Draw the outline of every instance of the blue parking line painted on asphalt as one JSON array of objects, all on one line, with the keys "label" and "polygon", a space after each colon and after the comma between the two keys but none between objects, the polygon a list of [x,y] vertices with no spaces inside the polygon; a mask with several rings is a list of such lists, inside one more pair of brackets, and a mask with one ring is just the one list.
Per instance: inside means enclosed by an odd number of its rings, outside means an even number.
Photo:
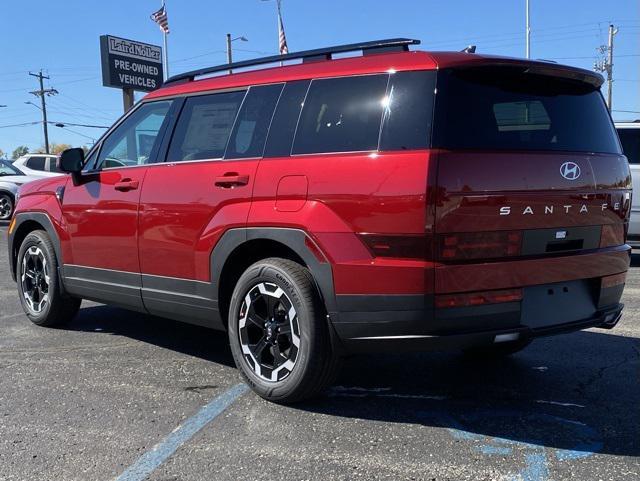
[{"label": "blue parking line painted on asphalt", "polygon": [[224,411],[249,389],[245,384],[238,384],[222,394],[203,407],[199,412],[184,422],[163,440],[142,456],[136,462],[117,477],[115,481],[142,481],[168,458],[180,447]]},{"label": "blue parking line painted on asphalt", "polygon": [[524,481],[541,481],[549,479],[549,471],[547,459],[543,448],[540,448],[540,452],[529,453],[525,455],[526,465],[525,469],[521,471],[516,479]]}]

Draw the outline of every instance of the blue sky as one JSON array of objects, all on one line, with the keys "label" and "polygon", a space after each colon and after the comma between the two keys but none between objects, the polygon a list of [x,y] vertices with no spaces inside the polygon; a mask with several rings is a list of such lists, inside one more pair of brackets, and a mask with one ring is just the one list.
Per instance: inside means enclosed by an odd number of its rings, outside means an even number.
[{"label": "blue sky", "polygon": [[[37,89],[37,80],[27,73],[41,68],[52,78],[45,83],[61,93],[49,99],[49,117],[51,121],[109,125],[122,114],[122,96],[119,90],[101,86],[99,35],[109,34],[161,45],[161,32],[148,16],[161,5],[159,0],[69,0],[54,2],[41,0],[3,1],[0,58],[0,105],[8,105],[0,111],[0,149],[9,154],[17,145],[28,145],[32,150],[43,145],[42,125],[11,127],[3,126],[40,120],[40,111],[25,101],[39,101],[28,91]],[[283,0],[283,17],[290,51],[372,39],[403,36],[421,39],[425,50],[458,50],[473,42],[481,52],[524,57],[524,0],[392,0],[325,0],[321,1]],[[614,110],[632,112],[613,112],[617,120],[640,118],[640,9],[637,0],[617,0],[604,3],[594,0],[531,0],[532,32],[532,57],[547,59],[591,69],[598,54],[595,49],[606,42],[608,22],[612,22],[621,28],[615,40],[614,93]],[[247,36],[249,42],[234,42],[234,56],[238,61],[277,52],[277,25],[275,1],[254,0],[166,0],[170,26],[169,45],[170,74],[225,62],[225,33]],[[101,133],[99,129],[50,127],[50,142],[78,145],[89,144]]]}]

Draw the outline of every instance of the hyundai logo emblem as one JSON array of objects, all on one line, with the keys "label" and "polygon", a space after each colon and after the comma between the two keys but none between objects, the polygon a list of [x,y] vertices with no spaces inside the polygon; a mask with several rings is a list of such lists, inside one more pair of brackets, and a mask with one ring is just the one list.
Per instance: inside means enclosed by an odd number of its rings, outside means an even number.
[{"label": "hyundai logo emblem", "polygon": [[579,178],[581,174],[581,169],[576,163],[572,162],[566,162],[561,165],[560,170],[561,175],[566,179],[571,181],[575,180]]}]

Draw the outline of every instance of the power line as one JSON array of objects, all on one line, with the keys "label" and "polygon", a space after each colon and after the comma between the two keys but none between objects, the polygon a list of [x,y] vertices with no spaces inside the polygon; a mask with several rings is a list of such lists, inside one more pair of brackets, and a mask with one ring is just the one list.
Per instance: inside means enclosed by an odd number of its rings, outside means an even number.
[{"label": "power line", "polygon": [[15,124],[5,125],[0,125],[0,128],[10,128],[14,127],[27,126],[40,124],[43,122],[41,121],[35,121],[31,122]]}]

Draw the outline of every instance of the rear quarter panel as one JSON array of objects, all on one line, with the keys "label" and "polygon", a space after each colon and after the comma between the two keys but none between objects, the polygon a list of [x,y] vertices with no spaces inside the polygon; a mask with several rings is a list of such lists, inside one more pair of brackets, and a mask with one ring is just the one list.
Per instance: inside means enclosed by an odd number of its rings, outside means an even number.
[{"label": "rear quarter panel", "polygon": [[[356,234],[360,233],[429,235],[432,224],[432,213],[427,209],[429,158],[428,151],[397,152],[320,154],[264,159],[259,165],[248,223],[248,227],[274,226],[302,229],[310,234],[332,263],[336,294],[401,294],[430,292],[433,287],[433,263],[421,261],[392,261],[374,258]],[[306,192],[278,191],[281,179],[292,176],[307,178]],[[297,209],[280,207],[295,205]]]}]

